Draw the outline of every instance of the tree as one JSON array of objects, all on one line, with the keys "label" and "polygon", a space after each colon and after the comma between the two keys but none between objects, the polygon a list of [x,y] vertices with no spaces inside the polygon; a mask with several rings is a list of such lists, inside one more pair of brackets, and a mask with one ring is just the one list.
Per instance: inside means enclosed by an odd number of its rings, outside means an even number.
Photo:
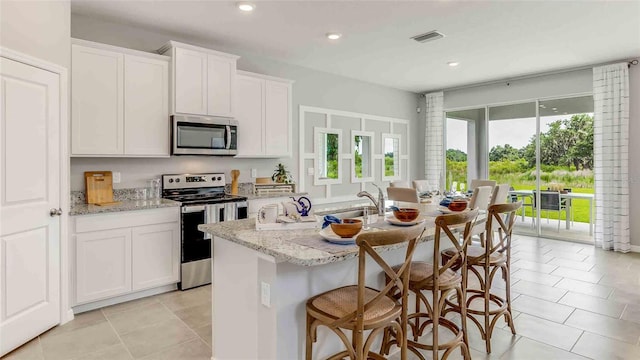
[{"label": "tree", "polygon": [[451,161],[459,162],[463,162],[467,161],[467,154],[460,150],[456,149],[447,149],[446,154],[446,158]]},{"label": "tree", "polygon": [[[546,165],[563,166],[569,167],[573,166],[576,170],[593,168],[593,118],[586,114],[573,115],[570,119],[558,120],[550,123],[547,131],[540,134],[540,157],[541,163]],[[522,156],[528,163],[531,167],[535,166],[535,155],[536,137],[534,134],[528,144],[520,150]]]},{"label": "tree", "polygon": [[521,152],[517,149],[506,143],[504,146],[499,145],[492,147],[489,153],[489,161],[501,161],[505,160],[514,161],[522,158]]}]

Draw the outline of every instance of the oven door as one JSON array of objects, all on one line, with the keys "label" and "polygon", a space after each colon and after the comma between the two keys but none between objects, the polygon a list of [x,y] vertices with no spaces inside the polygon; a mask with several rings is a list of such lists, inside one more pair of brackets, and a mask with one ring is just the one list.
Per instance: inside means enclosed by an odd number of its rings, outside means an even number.
[{"label": "oven door", "polygon": [[234,120],[220,120],[209,118],[205,118],[178,116],[173,116],[173,154],[178,155],[233,155],[237,154],[237,127]]},{"label": "oven door", "polygon": [[211,258],[211,238],[206,234],[198,230],[199,225],[207,223],[207,217],[206,206],[202,205],[186,206],[182,207],[182,249],[181,262],[184,263]]}]

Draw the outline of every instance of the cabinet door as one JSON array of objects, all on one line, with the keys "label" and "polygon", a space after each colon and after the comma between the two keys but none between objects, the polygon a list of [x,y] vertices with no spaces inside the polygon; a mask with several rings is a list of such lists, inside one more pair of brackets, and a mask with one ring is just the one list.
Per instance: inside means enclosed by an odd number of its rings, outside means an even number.
[{"label": "cabinet door", "polygon": [[92,232],[76,235],[76,299],[78,304],[93,301],[124,294],[130,291],[132,287],[131,264],[131,228]]},{"label": "cabinet door", "polygon": [[237,78],[237,119],[239,123],[238,127],[238,156],[255,156],[264,154],[263,140],[264,96],[264,90],[265,80],[239,75]]},{"label": "cabinet door", "polygon": [[180,250],[180,231],[178,222],[174,222],[133,228],[132,232],[133,236],[132,240],[133,258],[133,291],[175,283],[179,282]]},{"label": "cabinet door", "polygon": [[168,61],[152,59],[130,55],[125,55],[124,96],[125,100],[124,107],[125,131],[124,154],[129,155],[170,156],[169,140],[168,91]]},{"label": "cabinet door", "polygon": [[123,154],[123,66],[124,58],[123,54],[104,50],[72,45],[72,84],[71,88],[72,100],[72,125],[71,132],[72,155],[108,155]]},{"label": "cabinet door", "polygon": [[175,82],[174,86],[175,94],[175,104],[174,111],[177,113],[207,115],[207,54],[195,51],[177,48],[175,50]]},{"label": "cabinet door", "polygon": [[226,117],[234,117],[233,100],[233,96],[235,91],[236,73],[236,60],[218,57],[214,55],[208,55],[208,115]]},{"label": "cabinet door", "polygon": [[283,156],[290,155],[290,123],[289,119],[290,113],[290,107],[289,98],[290,86],[289,84],[266,80],[265,89],[265,125],[264,129],[265,137],[265,151],[266,155],[274,155]]}]

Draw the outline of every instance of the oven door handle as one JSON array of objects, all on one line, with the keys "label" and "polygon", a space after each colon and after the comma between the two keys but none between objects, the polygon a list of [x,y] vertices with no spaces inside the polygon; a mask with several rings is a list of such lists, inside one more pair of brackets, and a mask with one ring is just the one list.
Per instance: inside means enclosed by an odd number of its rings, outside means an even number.
[{"label": "oven door handle", "polygon": [[230,149],[231,145],[231,127],[232,126],[228,125],[226,127],[226,142],[225,147],[228,151]]},{"label": "oven door handle", "polygon": [[205,211],[205,219],[206,217],[206,209],[204,205],[199,205],[201,206],[186,206],[182,207],[182,213],[192,213]]}]

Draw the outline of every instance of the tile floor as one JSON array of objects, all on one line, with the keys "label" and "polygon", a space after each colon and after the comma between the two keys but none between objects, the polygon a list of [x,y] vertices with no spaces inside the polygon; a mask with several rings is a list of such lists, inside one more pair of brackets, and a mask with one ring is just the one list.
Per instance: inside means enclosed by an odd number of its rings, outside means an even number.
[{"label": "tile floor", "polygon": [[[470,346],[473,359],[640,359],[640,254],[623,254],[599,250],[589,245],[516,235],[513,245],[512,280],[513,306],[517,335],[513,336],[502,320],[494,332],[492,344],[493,352],[489,355],[484,352],[484,345],[475,326],[470,325]],[[210,359],[211,325],[211,288],[208,286],[184,292],[173,292],[109,307],[79,315],[72,322],[50,330],[4,358],[8,360],[39,359],[113,359]],[[500,288],[500,282],[496,280],[495,287]]]},{"label": "tile floor", "polygon": [[176,291],[112,306],[77,315],[74,320],[62,326],[56,327],[2,358],[8,360],[127,360],[133,359],[158,360],[188,359],[193,360],[211,360],[211,285],[182,292]]}]

